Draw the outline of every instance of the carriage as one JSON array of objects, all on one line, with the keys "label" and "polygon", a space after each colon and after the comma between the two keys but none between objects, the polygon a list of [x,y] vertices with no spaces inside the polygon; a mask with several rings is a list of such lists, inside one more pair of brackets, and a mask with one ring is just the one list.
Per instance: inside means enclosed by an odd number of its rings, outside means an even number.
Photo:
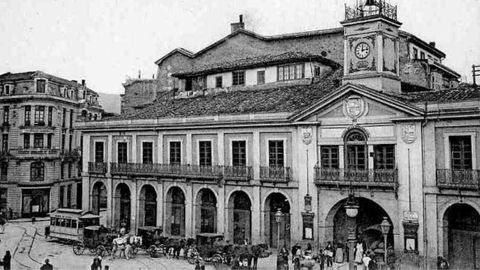
[{"label": "carriage", "polygon": [[194,264],[198,261],[212,262],[217,265],[226,261],[225,257],[227,255],[223,254],[224,246],[227,244],[223,241],[224,237],[223,234],[209,233],[201,233],[197,234],[194,245],[191,246],[187,252],[187,261],[192,264]]},{"label": "carriage", "polygon": [[102,256],[108,255],[112,249],[112,245],[113,239],[117,238],[117,234],[109,232],[110,231],[102,226],[95,225],[93,226],[88,226],[83,229],[83,234],[79,235],[79,241],[75,242],[73,246],[73,250],[74,254],[79,255],[84,253],[85,249],[89,249],[90,253]]},{"label": "carriage", "polygon": [[137,235],[143,239],[141,245],[137,245],[133,247],[133,254],[137,254],[141,248],[152,257],[156,257],[158,253],[163,254],[166,252],[165,243],[166,238],[161,236],[163,229],[162,227],[144,226],[138,228]]}]

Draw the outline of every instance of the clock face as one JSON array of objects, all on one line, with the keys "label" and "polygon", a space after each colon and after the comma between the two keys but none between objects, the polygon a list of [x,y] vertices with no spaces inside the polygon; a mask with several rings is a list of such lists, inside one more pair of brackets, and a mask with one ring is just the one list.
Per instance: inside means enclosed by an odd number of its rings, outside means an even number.
[{"label": "clock face", "polygon": [[367,57],[370,53],[370,46],[366,43],[362,42],[357,45],[355,49],[355,54],[359,59],[363,59]]}]

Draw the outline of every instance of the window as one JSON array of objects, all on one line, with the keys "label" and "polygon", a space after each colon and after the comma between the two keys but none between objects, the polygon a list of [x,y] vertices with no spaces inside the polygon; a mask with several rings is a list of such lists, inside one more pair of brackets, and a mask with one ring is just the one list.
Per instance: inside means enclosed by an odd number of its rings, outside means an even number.
[{"label": "window", "polygon": [[338,169],[339,167],[339,147],[337,146],[321,146],[321,167],[323,168],[334,169]]},{"label": "window", "polygon": [[265,71],[263,70],[261,71],[257,71],[257,83],[258,85],[262,85],[265,84]]},{"label": "window", "polygon": [[151,142],[143,142],[142,145],[142,162],[145,164],[152,164],[153,162],[153,143]]},{"label": "window", "polygon": [[8,171],[8,162],[0,162],[0,181],[7,181]]},{"label": "window", "polygon": [[418,59],[418,49],[417,48],[413,48],[413,59]]},{"label": "window", "polygon": [[65,167],[63,162],[59,165],[61,165],[60,168],[60,178],[63,179],[64,179],[64,167]]},{"label": "window", "polygon": [[450,143],[451,163],[451,169],[456,170],[472,170],[472,161],[471,136],[449,136]]},{"label": "window", "polygon": [[43,148],[44,146],[44,138],[43,134],[35,133],[34,136],[34,148]]},{"label": "window", "polygon": [[120,163],[126,163],[128,162],[127,151],[127,142],[118,142],[117,147],[117,162]]},{"label": "window", "polygon": [[70,111],[70,117],[69,122],[70,120],[70,126],[68,127],[73,128],[73,121],[74,111],[72,108]]},{"label": "window", "polygon": [[374,148],[374,169],[394,169],[395,167],[395,146],[393,145],[375,145]]},{"label": "window", "polygon": [[245,83],[245,72],[243,71],[236,71],[232,73],[232,84],[235,86],[240,85],[244,85]]},{"label": "window", "polygon": [[34,124],[37,126],[44,126],[45,124],[44,120],[45,112],[45,106],[35,106],[35,120]]},{"label": "window", "polygon": [[61,151],[64,152],[65,148],[65,143],[66,135],[64,134],[62,134],[61,141]]},{"label": "window", "polygon": [[59,198],[60,196],[59,200],[60,208],[63,208],[64,206],[65,189],[65,186],[60,186],[60,191]]},{"label": "window", "polygon": [[71,204],[72,190],[72,186],[71,184],[67,186],[67,199],[66,206],[67,208],[71,208]]},{"label": "window", "polygon": [[36,89],[37,93],[45,93],[46,84],[46,80],[37,80],[36,83],[36,87],[37,85]]},{"label": "window", "polygon": [[31,122],[31,106],[25,106],[25,111],[24,116],[25,126],[30,126]]},{"label": "window", "polygon": [[345,141],[346,147],[346,151],[345,168],[356,170],[363,170],[367,168],[367,153],[366,138],[362,132],[358,130],[353,130],[347,134]]},{"label": "window", "polygon": [[185,91],[191,91],[192,89],[192,84],[193,86],[192,79],[193,78],[186,78],[185,83]]},{"label": "window", "polygon": [[8,134],[3,134],[2,137],[2,152],[7,152],[8,150]]},{"label": "window", "polygon": [[177,141],[172,141],[168,144],[170,144],[170,164],[175,165],[180,165],[181,163],[181,142]]},{"label": "window", "polygon": [[63,108],[62,121],[62,127],[65,127],[66,125],[66,110],[67,109]]},{"label": "window", "polygon": [[211,142],[209,141],[200,141],[199,144],[199,165],[202,166],[212,166],[212,151]]},{"label": "window", "polygon": [[43,181],[44,179],[44,164],[41,162],[33,162],[31,165],[31,181]]},{"label": "window", "polygon": [[47,134],[47,148],[51,149],[52,147],[52,136],[54,135],[50,134]]},{"label": "window", "polygon": [[425,59],[425,53],[423,52],[420,53],[420,58],[423,59]]},{"label": "window", "polygon": [[9,95],[10,93],[11,86],[9,85],[4,85],[4,93],[5,95]]},{"label": "window", "polygon": [[10,110],[9,106],[4,106],[3,122],[4,124],[8,124],[9,122],[9,108]]},{"label": "window", "polygon": [[25,133],[24,135],[23,133],[24,141],[24,149],[26,149],[30,148],[30,135],[29,133]]},{"label": "window", "polygon": [[222,76],[219,76],[215,77],[215,87],[218,88],[222,88],[223,81],[223,77]]},{"label": "window", "polygon": [[72,177],[72,165],[73,164],[69,163],[67,165],[67,175],[69,179]]},{"label": "window", "polygon": [[48,126],[52,126],[53,112],[53,107],[49,106],[51,107],[48,107]]},{"label": "window", "polygon": [[0,190],[0,209],[5,210],[7,209],[7,202],[8,194],[8,190],[7,188],[3,188],[1,189]]},{"label": "window", "polygon": [[314,69],[314,77],[320,77],[321,75],[321,67],[319,66],[315,66]]},{"label": "window", "polygon": [[300,79],[304,78],[304,64],[293,64],[295,65],[290,65],[278,66],[278,81],[284,81],[291,80]]},{"label": "window", "polygon": [[242,167],[246,166],[246,141],[232,141],[232,166],[237,167]]},{"label": "window", "polygon": [[95,151],[94,158],[95,162],[99,163],[103,163],[104,161],[104,143],[102,142],[97,142],[99,141],[95,142]]},{"label": "window", "polygon": [[71,133],[69,136],[69,149],[68,147],[69,151],[72,151],[73,137],[73,136]]},{"label": "window", "polygon": [[269,167],[275,167],[277,168],[284,167],[284,142],[281,140],[270,140],[268,146],[269,144]]}]

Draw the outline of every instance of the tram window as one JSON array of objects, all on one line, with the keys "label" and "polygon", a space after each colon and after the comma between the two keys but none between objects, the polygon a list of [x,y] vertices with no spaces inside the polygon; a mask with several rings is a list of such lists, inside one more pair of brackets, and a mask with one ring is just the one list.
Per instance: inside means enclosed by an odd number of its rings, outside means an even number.
[{"label": "tram window", "polygon": [[83,228],[84,227],[84,223],[80,221],[79,220],[78,227],[79,228]]},{"label": "tram window", "polygon": [[60,223],[59,226],[64,227],[65,227],[65,219],[60,219]]},{"label": "tram window", "polygon": [[51,218],[51,220],[50,225],[54,226],[56,221],[56,218]]},{"label": "tram window", "polygon": [[60,221],[61,223],[61,219],[57,218],[56,221],[56,226],[60,226],[61,225]]},{"label": "tram window", "polygon": [[70,219],[66,219],[65,222],[65,226],[66,228],[70,228],[71,226],[71,220]]},{"label": "tram window", "polygon": [[76,220],[72,220],[71,223],[71,228],[76,228],[77,226],[77,221]]}]

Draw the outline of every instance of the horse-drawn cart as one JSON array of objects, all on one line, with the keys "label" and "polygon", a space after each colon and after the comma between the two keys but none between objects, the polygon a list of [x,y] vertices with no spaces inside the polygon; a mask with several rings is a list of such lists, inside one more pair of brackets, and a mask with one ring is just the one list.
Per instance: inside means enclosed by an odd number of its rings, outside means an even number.
[{"label": "horse-drawn cart", "polygon": [[89,249],[92,254],[95,254],[100,256],[104,256],[109,254],[112,247],[112,240],[118,236],[113,233],[109,233],[107,229],[101,226],[95,225],[93,226],[89,226],[84,228],[82,234],[78,236],[80,241],[75,242],[73,246],[73,250],[74,254],[79,255],[84,253],[85,249]]}]

